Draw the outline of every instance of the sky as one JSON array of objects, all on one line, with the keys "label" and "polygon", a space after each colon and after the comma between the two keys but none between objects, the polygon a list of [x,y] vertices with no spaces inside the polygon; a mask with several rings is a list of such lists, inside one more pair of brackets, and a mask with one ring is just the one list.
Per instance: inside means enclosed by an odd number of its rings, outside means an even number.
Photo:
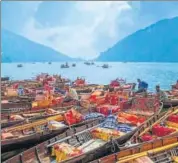
[{"label": "sky", "polygon": [[68,1],[70,2],[62,1],[49,1],[45,2],[39,1],[30,1],[26,2],[22,1],[3,1],[1,4],[1,24],[4,29],[7,29],[15,33],[23,36],[31,40],[48,46],[58,51],[71,57],[87,59],[92,59],[97,57],[102,52],[106,51],[120,40],[136,31],[154,23],[162,19],[178,16],[178,3],[175,1],[168,2],[164,1],[149,1],[145,2],[133,1]]}]

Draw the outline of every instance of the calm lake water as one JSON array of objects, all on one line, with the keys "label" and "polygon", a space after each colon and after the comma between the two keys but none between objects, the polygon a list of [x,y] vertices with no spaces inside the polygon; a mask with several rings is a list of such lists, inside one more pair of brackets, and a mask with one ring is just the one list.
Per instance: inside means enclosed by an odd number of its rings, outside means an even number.
[{"label": "calm lake water", "polygon": [[[58,62],[50,64],[46,63],[37,63],[35,64],[31,63],[27,63],[23,64],[23,67],[19,68],[17,67],[17,63],[3,63],[1,66],[1,76],[8,76],[12,79],[30,79],[36,75],[40,73],[59,74],[72,80],[76,79],[76,77],[85,77],[88,82],[91,83],[104,84],[108,84],[112,80],[118,77],[126,78],[128,82],[136,82],[136,79],[139,78],[149,83],[149,90],[153,91],[156,84],[160,84],[163,89],[169,89],[171,84],[175,83],[178,78],[178,63],[118,63],[120,62],[114,63],[107,63],[111,66],[107,70],[100,67],[103,63],[99,62],[96,62],[95,65],[88,66],[81,62],[76,64],[76,67],[71,67],[67,69],[61,69],[60,66],[62,63]],[[69,63],[70,66],[73,63]]]}]

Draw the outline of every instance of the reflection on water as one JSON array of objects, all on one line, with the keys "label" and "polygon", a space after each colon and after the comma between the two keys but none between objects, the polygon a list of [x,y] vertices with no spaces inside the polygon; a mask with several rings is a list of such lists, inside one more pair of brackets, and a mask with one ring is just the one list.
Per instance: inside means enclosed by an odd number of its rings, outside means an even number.
[{"label": "reflection on water", "polygon": [[60,74],[64,76],[73,80],[77,77],[85,77],[89,83],[94,83],[103,84],[107,84],[113,79],[120,77],[127,79],[128,82],[136,82],[136,79],[139,78],[149,83],[149,89],[153,91],[156,84],[160,84],[163,89],[169,89],[171,84],[175,83],[178,78],[178,63],[118,63],[120,62],[114,63],[107,63],[111,66],[107,69],[104,69],[100,66],[104,64],[100,62],[96,62],[95,65],[88,66],[81,62],[76,64],[76,67],[72,67],[72,63],[68,63],[71,67],[66,69],[61,69],[60,67],[62,63],[58,62],[59,63],[54,63],[50,64],[46,63],[35,63],[37,64],[29,63],[24,63],[22,68],[18,68],[16,63],[3,63],[1,66],[1,76],[8,76],[14,79],[29,79],[42,72],[53,74]]}]

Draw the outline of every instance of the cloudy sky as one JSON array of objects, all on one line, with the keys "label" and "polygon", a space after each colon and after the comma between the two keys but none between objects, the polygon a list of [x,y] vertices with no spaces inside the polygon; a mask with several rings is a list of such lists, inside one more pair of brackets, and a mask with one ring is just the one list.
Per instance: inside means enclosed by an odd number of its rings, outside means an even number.
[{"label": "cloudy sky", "polygon": [[2,27],[36,42],[46,45],[72,57],[78,57],[88,59],[98,57],[99,53],[104,51],[116,44],[119,40],[136,31],[162,19],[178,16],[178,3],[173,1],[171,2],[145,2],[133,1],[135,2],[127,1],[91,1],[51,2],[29,1],[27,2],[19,1],[13,2],[2,2],[1,10],[2,14],[1,15]]}]

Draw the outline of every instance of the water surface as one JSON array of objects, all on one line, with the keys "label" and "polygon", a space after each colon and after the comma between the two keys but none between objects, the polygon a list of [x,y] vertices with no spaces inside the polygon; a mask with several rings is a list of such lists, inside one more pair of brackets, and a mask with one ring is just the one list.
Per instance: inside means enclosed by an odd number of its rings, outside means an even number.
[{"label": "water surface", "polygon": [[[57,62],[51,64],[45,63],[35,63],[37,64],[29,63],[24,63],[22,68],[18,68],[17,65],[19,63],[3,63],[1,66],[1,76],[8,76],[12,79],[30,79],[36,75],[42,72],[52,74],[60,74],[65,77],[69,78],[73,80],[77,77],[85,77],[87,81],[91,83],[102,84],[108,84],[112,80],[118,77],[126,78],[128,82],[136,82],[136,79],[139,78],[149,83],[149,88],[152,92],[156,84],[160,84],[163,89],[170,89],[170,85],[176,82],[178,78],[178,63],[121,63],[117,62],[113,63],[107,63],[111,66],[107,70],[100,67],[103,63],[99,62],[96,62],[95,65],[87,66],[82,62],[76,63],[76,67],[71,67],[67,69],[61,69],[60,66],[63,63]],[[70,66],[73,63],[69,63]]]}]

